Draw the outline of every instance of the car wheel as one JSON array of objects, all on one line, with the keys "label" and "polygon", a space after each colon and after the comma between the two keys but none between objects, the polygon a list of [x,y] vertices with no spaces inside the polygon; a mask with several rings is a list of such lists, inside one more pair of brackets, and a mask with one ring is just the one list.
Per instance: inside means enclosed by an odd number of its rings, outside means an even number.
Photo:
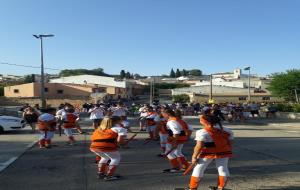
[{"label": "car wheel", "polygon": [[0,134],[3,134],[4,133],[4,129],[1,125],[0,127]]}]

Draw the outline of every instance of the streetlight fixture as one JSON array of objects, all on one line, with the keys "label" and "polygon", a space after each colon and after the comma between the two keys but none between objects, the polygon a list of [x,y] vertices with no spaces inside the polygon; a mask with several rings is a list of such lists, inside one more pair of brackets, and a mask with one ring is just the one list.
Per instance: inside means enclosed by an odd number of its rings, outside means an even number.
[{"label": "streetlight fixture", "polygon": [[40,34],[38,35],[33,35],[35,38],[40,39],[41,56],[41,90],[40,88],[41,96],[41,106],[42,108],[46,108],[45,90],[44,69],[43,52],[43,38],[51,37],[55,37],[54,36],[53,34]]},{"label": "streetlight fixture", "polygon": [[245,68],[244,69],[244,70],[248,70],[249,71],[248,76],[248,102],[252,101],[251,100],[251,96],[250,85],[250,73],[251,67],[249,66]]}]

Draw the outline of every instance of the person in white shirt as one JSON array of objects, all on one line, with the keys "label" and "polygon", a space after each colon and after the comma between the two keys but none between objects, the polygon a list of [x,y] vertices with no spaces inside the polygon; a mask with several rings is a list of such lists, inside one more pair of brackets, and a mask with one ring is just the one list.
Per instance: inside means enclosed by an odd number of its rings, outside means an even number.
[{"label": "person in white shirt", "polygon": [[104,117],[104,111],[100,106],[100,104],[97,104],[94,106],[95,107],[89,110],[90,115],[90,119],[93,120],[93,125],[94,129],[97,129],[99,126],[101,122]]},{"label": "person in white shirt", "polygon": [[218,117],[209,115],[201,115],[200,119],[200,123],[204,126],[204,129],[197,130],[195,139],[196,143],[193,154],[192,159],[192,164],[195,165],[190,181],[189,186],[186,190],[196,190],[200,184],[203,177],[206,169],[212,161],[215,161],[217,169],[219,174],[217,187],[210,187],[210,190],[224,190],[227,181],[230,175],[228,168],[228,162],[232,155],[232,148],[233,132],[229,128],[223,127]]}]

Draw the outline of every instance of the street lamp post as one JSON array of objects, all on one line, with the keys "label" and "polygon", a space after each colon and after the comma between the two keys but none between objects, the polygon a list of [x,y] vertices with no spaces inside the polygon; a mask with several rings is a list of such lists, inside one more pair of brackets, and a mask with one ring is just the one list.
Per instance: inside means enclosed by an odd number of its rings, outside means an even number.
[{"label": "street lamp post", "polygon": [[45,90],[45,82],[44,69],[43,52],[43,38],[50,37],[54,37],[54,35],[50,34],[44,35],[46,34],[41,34],[37,35],[33,35],[35,38],[40,39],[41,56],[41,87],[40,91],[41,95],[41,106],[42,108],[46,108]]},{"label": "street lamp post", "polygon": [[248,72],[248,102],[252,101],[251,100],[251,92],[250,87],[251,89],[250,84],[251,86],[250,79],[250,73],[251,67],[247,67],[245,68],[244,69],[244,70],[248,70],[249,74]]}]

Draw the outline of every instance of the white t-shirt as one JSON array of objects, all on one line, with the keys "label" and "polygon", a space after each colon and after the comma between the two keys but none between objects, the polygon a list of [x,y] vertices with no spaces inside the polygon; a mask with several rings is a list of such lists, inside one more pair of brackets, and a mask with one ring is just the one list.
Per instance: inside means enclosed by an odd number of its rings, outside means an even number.
[{"label": "white t-shirt", "polygon": [[100,108],[94,108],[90,110],[89,113],[92,113],[90,115],[90,119],[103,119],[104,115],[104,111]]},{"label": "white t-shirt", "polygon": [[120,127],[122,126],[116,125],[112,127],[111,130],[119,134],[117,135],[119,136],[127,136],[127,129]]},{"label": "white t-shirt", "polygon": [[167,122],[167,128],[172,131],[173,134],[175,135],[179,135],[183,129],[182,128],[180,124],[176,121],[175,120],[171,120]]},{"label": "white t-shirt", "polygon": [[122,121],[122,125],[126,128],[128,128],[126,129],[130,128],[130,124],[129,121],[125,120],[126,121]]},{"label": "white t-shirt", "polygon": [[48,122],[46,121],[51,121],[56,120],[55,116],[51,114],[47,113],[43,113],[45,114],[40,115],[38,119],[38,120]]},{"label": "white t-shirt", "polygon": [[[196,134],[195,141],[211,142],[213,142],[213,140],[209,134],[205,129],[201,129],[197,131]],[[229,128],[223,127],[223,130],[229,134],[230,135],[229,138],[231,140],[235,139],[234,138],[233,133]],[[219,125],[215,125],[214,127],[218,129],[221,129]]]},{"label": "white t-shirt", "polygon": [[122,116],[126,116],[126,109],[121,107],[112,107],[110,111],[112,112],[112,116],[116,116],[121,117]]}]

